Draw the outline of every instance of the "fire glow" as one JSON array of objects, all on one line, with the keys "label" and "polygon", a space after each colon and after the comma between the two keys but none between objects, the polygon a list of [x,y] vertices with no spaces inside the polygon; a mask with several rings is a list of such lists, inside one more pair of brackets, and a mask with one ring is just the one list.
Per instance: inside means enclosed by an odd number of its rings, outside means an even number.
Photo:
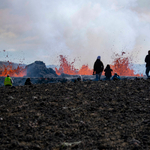
[{"label": "fire glow", "polygon": [[129,65],[130,67],[129,58],[127,57],[122,58],[124,57],[119,57],[115,59],[113,63],[113,65],[111,65],[111,67],[114,73],[116,73],[121,76],[143,76],[143,74],[139,75],[141,74],[135,74],[133,69],[130,68]]},{"label": "fire glow", "polygon": [[[57,75],[61,75],[62,73],[70,75],[92,75],[93,73],[93,69],[90,69],[88,65],[81,65],[83,66],[79,69],[76,69],[74,66],[74,62],[70,63],[71,62],[68,62],[66,57],[62,55],[60,55],[60,64],[59,69],[55,68],[56,73]],[[116,55],[112,64],[113,65],[110,65],[113,70],[112,74],[116,73],[121,76],[144,76],[141,74],[135,74],[134,71],[130,66],[131,66],[130,61],[128,57],[124,57],[117,55]],[[12,63],[8,61],[8,65],[6,65],[0,66],[0,76],[7,76],[7,74],[8,74],[13,77],[22,77],[26,76],[27,72],[25,68],[20,65],[14,68]],[[104,72],[101,74],[104,75]]]},{"label": "fire glow", "polygon": [[17,68],[14,68],[12,63],[10,62],[9,61],[7,66],[5,65],[1,66],[0,69],[0,76],[7,76],[8,74],[12,77],[22,77],[26,75],[26,69],[23,67],[18,65]]},{"label": "fire glow", "polygon": [[[59,69],[55,68],[55,70],[57,75],[61,75],[62,73],[70,75],[92,75],[93,73],[93,69],[91,69],[87,66],[89,65],[82,65],[82,66],[79,70],[75,68],[73,64],[74,62],[71,63],[67,61],[66,57],[62,55],[60,55],[60,64]],[[144,75],[136,74],[134,72],[134,70],[129,67],[130,65],[129,58],[127,57],[121,57],[122,56],[117,55],[116,56],[120,56],[118,57],[115,58],[112,65],[110,65],[113,70],[113,74],[116,73],[121,76],[142,76]],[[104,72],[101,74],[104,75]],[[122,55],[124,54],[123,52]]]},{"label": "fire glow", "polygon": [[79,70],[75,68],[73,64],[75,62],[70,63],[68,62],[65,56],[61,55],[60,56],[60,65],[59,69],[55,68],[55,69],[57,75],[61,75],[62,73],[72,75],[80,75],[78,74],[83,75],[92,75],[93,71],[93,70],[88,67],[88,65],[82,65],[81,69]]}]

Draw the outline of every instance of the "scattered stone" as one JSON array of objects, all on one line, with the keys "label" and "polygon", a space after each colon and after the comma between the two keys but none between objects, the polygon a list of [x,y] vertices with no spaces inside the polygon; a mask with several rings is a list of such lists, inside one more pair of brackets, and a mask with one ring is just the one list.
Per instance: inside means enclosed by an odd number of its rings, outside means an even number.
[{"label": "scattered stone", "polygon": [[39,98],[36,96],[32,96],[32,99],[37,100]]},{"label": "scattered stone", "polygon": [[61,149],[81,149],[85,150],[90,149],[94,150],[103,149],[150,149],[150,123],[149,114],[150,110],[149,101],[150,94],[149,89],[149,82],[146,80],[121,80],[119,81],[101,81],[103,82],[90,81],[76,82],[76,84],[72,82],[68,82],[61,84],[61,82],[44,84],[37,84],[30,87],[26,86],[18,86],[14,89],[10,88],[0,87],[0,141],[1,149],[50,149],[54,150]]},{"label": "scattered stone", "polygon": [[8,98],[9,100],[13,100],[15,98],[12,96],[8,96]]},{"label": "scattered stone", "polygon": [[72,142],[68,143],[70,142],[64,142],[60,144],[63,146],[64,146],[68,147],[74,145],[78,145],[82,142],[80,141],[76,142]]}]

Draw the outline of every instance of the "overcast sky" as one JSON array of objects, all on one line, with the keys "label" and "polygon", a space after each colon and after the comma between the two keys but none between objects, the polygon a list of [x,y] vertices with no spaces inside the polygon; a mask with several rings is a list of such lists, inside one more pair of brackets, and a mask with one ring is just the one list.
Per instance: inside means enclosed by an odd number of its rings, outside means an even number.
[{"label": "overcast sky", "polygon": [[132,57],[134,63],[144,63],[145,56],[150,48],[150,0],[0,0],[0,61],[5,61],[22,62],[26,64],[29,64],[37,60],[45,61],[46,65],[59,64],[59,55],[63,55],[67,56],[69,61],[76,59],[75,65],[79,67],[84,64],[88,64],[91,68],[98,55],[100,55],[105,65],[112,62],[111,56],[115,53],[121,54],[122,50]]}]

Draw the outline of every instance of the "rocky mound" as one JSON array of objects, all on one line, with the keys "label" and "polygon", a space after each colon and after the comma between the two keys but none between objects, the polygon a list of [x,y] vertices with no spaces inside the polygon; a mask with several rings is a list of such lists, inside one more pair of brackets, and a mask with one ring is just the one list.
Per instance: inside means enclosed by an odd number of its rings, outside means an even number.
[{"label": "rocky mound", "polygon": [[35,61],[35,62],[26,66],[27,73],[27,77],[39,77],[48,78],[57,77],[58,76],[55,71],[51,68],[47,68],[44,62],[40,61]]},{"label": "rocky mound", "polygon": [[2,150],[15,149],[30,150],[34,149],[39,150],[79,149],[88,150],[114,149],[112,150],[129,149],[150,149],[150,80],[139,79],[141,80],[101,81],[92,81],[78,82],[56,83],[42,84],[30,86],[2,87],[0,89],[0,144]]}]

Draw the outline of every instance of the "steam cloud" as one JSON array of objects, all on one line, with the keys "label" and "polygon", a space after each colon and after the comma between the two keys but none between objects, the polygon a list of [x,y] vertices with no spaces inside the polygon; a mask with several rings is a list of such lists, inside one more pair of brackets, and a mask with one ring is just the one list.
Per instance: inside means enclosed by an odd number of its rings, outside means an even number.
[{"label": "steam cloud", "polygon": [[[147,0],[107,0],[75,0],[57,0],[53,1],[45,0],[34,0],[30,1],[18,0],[0,0],[0,16],[1,20],[0,25],[0,38],[1,42],[0,46],[1,50],[5,49],[9,54],[9,58],[16,62],[20,59],[24,59],[24,63],[31,63],[38,59],[44,61],[47,65],[52,64],[59,64],[59,55],[64,55],[68,56],[70,62],[76,58],[75,66],[80,67],[84,64],[88,64],[92,68],[95,60],[98,55],[101,55],[104,64],[112,63],[112,56],[115,52],[121,54],[122,50],[132,56],[134,63],[144,63],[144,59],[149,49],[150,29],[150,2]],[[0,60],[4,59],[2,55],[0,55]]]}]

